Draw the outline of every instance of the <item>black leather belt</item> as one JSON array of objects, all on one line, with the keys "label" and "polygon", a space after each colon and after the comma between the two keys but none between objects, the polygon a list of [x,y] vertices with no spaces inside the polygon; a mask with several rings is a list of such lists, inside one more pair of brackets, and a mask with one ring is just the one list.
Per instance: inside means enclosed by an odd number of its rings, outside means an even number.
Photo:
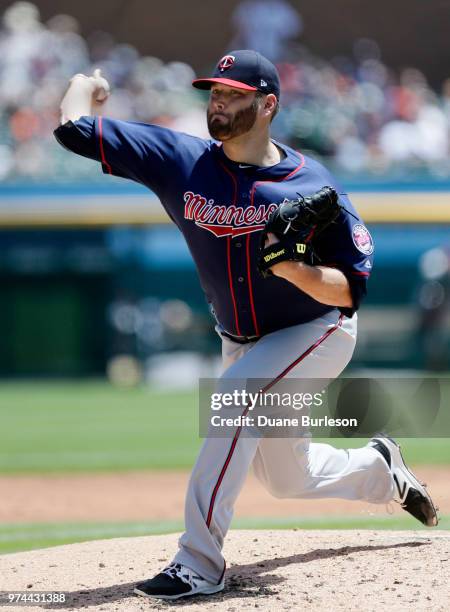
[{"label": "black leather belt", "polygon": [[228,338],[234,342],[241,344],[246,344],[248,343],[257,341],[260,337],[261,336],[236,336],[229,333],[223,330],[220,330],[220,334],[225,337]]}]

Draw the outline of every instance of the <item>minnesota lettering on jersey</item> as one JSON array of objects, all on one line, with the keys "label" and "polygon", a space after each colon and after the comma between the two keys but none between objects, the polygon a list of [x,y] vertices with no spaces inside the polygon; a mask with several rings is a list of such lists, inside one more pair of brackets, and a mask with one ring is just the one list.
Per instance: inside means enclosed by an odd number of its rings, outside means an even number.
[{"label": "minnesota lettering on jersey", "polygon": [[186,191],[183,196],[185,207],[184,215],[185,219],[194,221],[196,225],[213,233],[216,237],[235,236],[246,234],[257,231],[262,230],[272,211],[276,209],[278,205],[274,203],[267,205],[263,204],[257,207],[250,205],[246,207],[231,205],[221,205],[215,204],[215,199],[208,199],[200,194],[195,194],[191,191]]}]

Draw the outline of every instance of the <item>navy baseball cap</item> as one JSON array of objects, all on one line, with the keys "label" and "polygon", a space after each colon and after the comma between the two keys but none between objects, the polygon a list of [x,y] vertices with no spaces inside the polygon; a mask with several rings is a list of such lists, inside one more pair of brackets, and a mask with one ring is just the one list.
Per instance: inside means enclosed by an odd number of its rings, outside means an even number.
[{"label": "navy baseball cap", "polygon": [[216,66],[212,77],[197,79],[192,82],[193,86],[199,89],[208,90],[215,83],[221,83],[233,87],[250,91],[259,91],[266,94],[273,93],[279,100],[280,92],[280,84],[278,72],[275,66],[266,58],[254,50],[235,50],[222,57]]}]

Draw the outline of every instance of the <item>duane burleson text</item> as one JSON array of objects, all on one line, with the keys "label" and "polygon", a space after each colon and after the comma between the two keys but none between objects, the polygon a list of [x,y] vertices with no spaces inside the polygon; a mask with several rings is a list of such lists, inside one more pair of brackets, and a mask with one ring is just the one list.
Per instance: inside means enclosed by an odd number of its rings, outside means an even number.
[{"label": "duane burleson text", "polygon": [[325,427],[358,427],[358,420],[355,418],[332,418],[327,416],[314,418],[304,414],[301,418],[291,418],[269,417],[262,415],[257,416],[256,418],[244,415],[233,418],[229,417],[222,417],[218,415],[211,416],[211,425],[215,427],[251,427],[255,426],[260,427],[306,427],[310,428]]}]

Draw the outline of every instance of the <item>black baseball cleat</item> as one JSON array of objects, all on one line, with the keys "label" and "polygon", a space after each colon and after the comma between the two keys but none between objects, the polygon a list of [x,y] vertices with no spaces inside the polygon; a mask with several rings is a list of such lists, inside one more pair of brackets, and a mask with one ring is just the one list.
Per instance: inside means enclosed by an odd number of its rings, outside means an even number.
[{"label": "black baseball cleat", "polygon": [[216,593],[224,589],[224,581],[219,584],[214,584],[206,580],[189,568],[183,565],[175,563],[171,563],[168,567],[151,579],[138,583],[134,589],[134,593],[139,595],[144,596],[167,600],[175,600],[184,597],[200,594],[207,595]]},{"label": "black baseball cleat", "polygon": [[432,500],[425,487],[426,485],[421,484],[405,464],[400,450],[400,446],[391,438],[383,434],[378,434],[372,438],[368,445],[379,451],[386,461],[390,469],[394,481],[396,492],[393,500],[399,503],[401,507],[425,525],[430,527],[438,525],[438,519],[437,512]]}]

